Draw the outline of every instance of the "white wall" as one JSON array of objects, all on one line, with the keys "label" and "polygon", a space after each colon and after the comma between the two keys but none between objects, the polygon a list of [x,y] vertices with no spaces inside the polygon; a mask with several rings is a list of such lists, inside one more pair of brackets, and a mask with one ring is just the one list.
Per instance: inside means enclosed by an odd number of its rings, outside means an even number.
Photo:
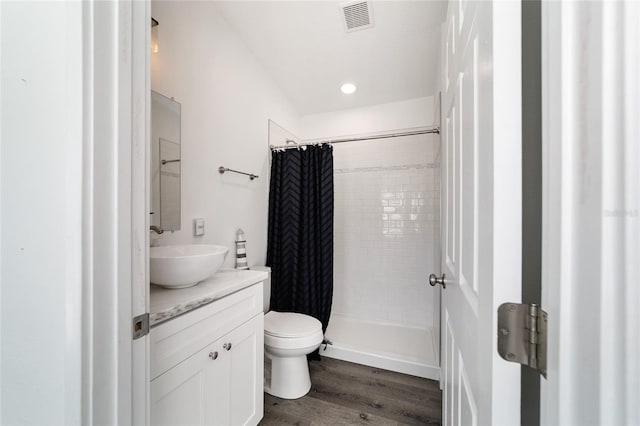
[{"label": "white wall", "polygon": [[0,424],[81,424],[81,375],[82,221],[82,157],[83,153],[82,122],[82,5],[78,3],[39,2],[2,2],[0,32],[2,72],[1,86],[1,208],[0,391]]},{"label": "white wall", "polygon": [[402,129],[431,125],[433,116],[433,97],[430,96],[360,108],[348,109],[325,113],[306,115],[300,118],[298,135],[303,139],[312,139],[368,133],[384,132],[389,130]]},{"label": "white wall", "polygon": [[[159,52],[152,55],[152,89],[181,103],[182,107],[182,225],[180,231],[152,237],[162,244],[189,243],[215,243],[227,246],[231,249],[224,266],[234,266],[235,233],[239,227],[246,232],[249,265],[263,264],[266,258],[269,160],[268,139],[268,119],[272,119],[296,134],[297,117],[293,108],[261,66],[224,20],[213,2],[189,2],[155,1],[152,5],[152,16],[159,21]],[[217,170],[220,165],[260,175],[259,179],[251,181],[245,176],[229,173],[220,176]],[[205,218],[205,236],[193,237],[193,218]]]},{"label": "white wall", "polygon": [[301,142],[300,138],[288,130],[282,127],[277,123],[273,121],[270,121],[269,126],[269,145],[276,146],[283,146],[287,145],[287,141],[293,141],[297,143]]}]

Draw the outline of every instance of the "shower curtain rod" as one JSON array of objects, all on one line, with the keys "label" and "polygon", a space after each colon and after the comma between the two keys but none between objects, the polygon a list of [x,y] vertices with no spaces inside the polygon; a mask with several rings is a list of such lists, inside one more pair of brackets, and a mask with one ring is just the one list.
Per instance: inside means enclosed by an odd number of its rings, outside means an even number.
[{"label": "shower curtain rod", "polygon": [[287,144],[279,146],[270,145],[270,149],[274,150],[281,149],[295,149],[306,146],[312,145],[331,144],[351,142],[360,141],[391,138],[424,134],[440,133],[439,127],[433,127],[435,128],[400,132],[376,135],[359,137],[345,138],[329,140],[324,140],[306,143],[304,142],[299,144],[293,140],[287,139]]}]

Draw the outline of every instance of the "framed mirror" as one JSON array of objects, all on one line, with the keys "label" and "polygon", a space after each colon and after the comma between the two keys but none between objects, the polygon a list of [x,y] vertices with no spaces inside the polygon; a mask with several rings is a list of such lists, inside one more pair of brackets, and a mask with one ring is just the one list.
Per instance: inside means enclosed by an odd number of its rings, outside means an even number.
[{"label": "framed mirror", "polygon": [[151,225],[157,226],[163,230],[175,231],[180,229],[181,217],[181,105],[173,99],[152,91],[151,96],[151,182],[152,186],[151,197]]}]

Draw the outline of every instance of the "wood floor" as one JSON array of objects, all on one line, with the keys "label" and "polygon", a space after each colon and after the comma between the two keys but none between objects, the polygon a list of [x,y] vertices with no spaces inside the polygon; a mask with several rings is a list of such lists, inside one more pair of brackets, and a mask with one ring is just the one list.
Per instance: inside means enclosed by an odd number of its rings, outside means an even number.
[{"label": "wood floor", "polygon": [[305,396],[297,400],[285,400],[265,394],[264,417],[260,426],[283,425],[427,425],[441,424],[441,393],[438,382],[324,357],[319,361],[310,361],[310,371],[312,386],[311,391]]}]

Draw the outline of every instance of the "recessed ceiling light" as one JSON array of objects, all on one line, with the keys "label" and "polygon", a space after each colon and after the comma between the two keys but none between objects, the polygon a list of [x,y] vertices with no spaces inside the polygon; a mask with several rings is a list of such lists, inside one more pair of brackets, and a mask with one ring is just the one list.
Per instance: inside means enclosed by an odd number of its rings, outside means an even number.
[{"label": "recessed ceiling light", "polygon": [[345,83],[341,86],[340,90],[345,94],[353,94],[356,90],[357,89],[354,83]]}]

